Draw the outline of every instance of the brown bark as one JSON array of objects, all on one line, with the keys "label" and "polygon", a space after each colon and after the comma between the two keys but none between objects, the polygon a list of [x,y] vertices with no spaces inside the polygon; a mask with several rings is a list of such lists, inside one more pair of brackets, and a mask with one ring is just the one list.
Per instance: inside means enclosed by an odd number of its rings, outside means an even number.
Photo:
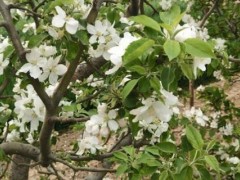
[{"label": "brown bark", "polygon": [[[18,155],[13,155],[12,158],[13,161],[11,163],[11,172],[9,178],[9,180],[28,180],[28,178],[29,166],[26,165],[29,165],[31,160],[28,158]],[[25,164],[23,165],[20,164]]]}]

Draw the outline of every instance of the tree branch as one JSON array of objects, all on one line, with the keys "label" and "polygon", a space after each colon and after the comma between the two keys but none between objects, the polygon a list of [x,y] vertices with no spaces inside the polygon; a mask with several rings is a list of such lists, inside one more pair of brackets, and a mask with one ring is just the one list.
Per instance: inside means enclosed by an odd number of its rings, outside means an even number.
[{"label": "tree branch", "polygon": [[40,152],[39,149],[29,144],[25,144],[17,142],[7,142],[0,144],[0,148],[6,153],[4,154],[10,155],[17,154],[31,159],[37,162],[39,161],[39,156]]},{"label": "tree branch", "polygon": [[98,15],[99,10],[101,6],[104,1],[105,0],[94,0],[93,3],[93,5],[87,17],[87,21],[89,24],[93,24],[95,21]]},{"label": "tree branch", "polygon": [[91,61],[91,65],[89,64],[82,64],[77,67],[79,68],[77,68],[74,76],[78,79],[82,81],[83,80],[95,72],[95,68],[99,68],[98,69],[103,66],[103,65],[107,63],[107,61],[102,57],[98,57],[100,58],[93,58]]},{"label": "tree branch", "polygon": [[116,170],[114,169],[101,168],[97,168],[81,167],[77,167],[61,159],[55,157],[51,157],[51,159],[55,162],[59,162],[67,166],[75,171],[83,171],[98,172],[106,172],[104,173],[111,172],[116,172]]},{"label": "tree branch", "polygon": [[63,77],[61,81],[55,91],[52,98],[55,107],[56,106],[59,104],[59,103],[65,92],[66,91],[69,84],[71,82],[78,65],[80,61],[80,59],[84,50],[84,48],[82,44],[80,44],[79,49],[79,50],[76,57],[75,58],[70,64],[67,71]]},{"label": "tree branch", "polygon": [[214,10],[217,6],[219,2],[219,0],[215,0],[215,1],[211,8],[210,9],[205,15],[202,19],[199,24],[199,27],[202,28],[207,20],[213,12]]},{"label": "tree branch", "polygon": [[84,117],[76,118],[72,118],[58,117],[54,116],[52,117],[48,120],[56,122],[65,123],[76,122],[74,123],[79,122],[85,122],[89,120],[89,117]]}]

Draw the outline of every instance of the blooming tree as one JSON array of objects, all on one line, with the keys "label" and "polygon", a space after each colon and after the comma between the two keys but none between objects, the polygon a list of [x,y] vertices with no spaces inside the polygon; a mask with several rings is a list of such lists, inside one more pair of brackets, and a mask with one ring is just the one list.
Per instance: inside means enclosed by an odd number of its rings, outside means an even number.
[{"label": "blooming tree", "polygon": [[[224,91],[217,88],[199,87],[196,92],[205,102],[204,107],[194,107],[194,83],[211,76],[223,80],[229,71],[239,60],[232,56],[239,56],[239,50],[232,44],[233,36],[239,39],[240,33],[236,30],[240,22],[235,21],[239,16],[239,1],[231,2],[215,0],[204,3],[189,1],[162,0],[158,1],[132,0],[128,2],[95,0],[91,1],[75,0],[40,1],[36,0],[0,0],[0,25],[1,29],[0,46],[0,132],[3,138],[0,147],[0,158],[7,161],[12,160],[12,168],[11,179],[26,179],[29,167],[44,166],[59,179],[63,179],[54,163],[62,163],[75,171],[87,171],[92,172],[87,179],[102,179],[109,171],[122,178],[139,179],[146,177],[150,179],[201,179],[240,178],[239,141],[239,126],[237,122],[240,109],[227,99]],[[52,146],[56,141],[55,125],[69,123],[79,131],[80,136],[74,140],[74,146],[71,152],[53,152]],[[215,19],[219,16],[228,22],[231,31],[218,29],[227,27],[214,24],[214,22],[222,23],[222,20]],[[104,167],[98,168],[88,167],[88,161],[97,160]],[[238,7],[232,11],[236,14],[230,17],[231,21],[227,20],[228,16],[226,8],[232,8],[234,4]],[[183,101],[190,98],[190,106]],[[22,178],[17,172],[20,167]],[[225,31],[232,35],[225,36]],[[208,10],[202,14],[202,9]],[[189,83],[189,90],[185,87]]]}]

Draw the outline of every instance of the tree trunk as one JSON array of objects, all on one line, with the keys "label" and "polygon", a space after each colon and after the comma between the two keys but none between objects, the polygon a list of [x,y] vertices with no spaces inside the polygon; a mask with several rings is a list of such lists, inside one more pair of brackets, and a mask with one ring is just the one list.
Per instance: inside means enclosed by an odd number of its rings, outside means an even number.
[{"label": "tree trunk", "polygon": [[[11,162],[10,173],[9,180],[28,180],[28,178],[29,166],[25,166],[30,164],[30,159],[28,158],[23,157],[19,155],[13,155],[12,157],[13,161]],[[25,165],[19,165],[21,164],[27,164]]]}]

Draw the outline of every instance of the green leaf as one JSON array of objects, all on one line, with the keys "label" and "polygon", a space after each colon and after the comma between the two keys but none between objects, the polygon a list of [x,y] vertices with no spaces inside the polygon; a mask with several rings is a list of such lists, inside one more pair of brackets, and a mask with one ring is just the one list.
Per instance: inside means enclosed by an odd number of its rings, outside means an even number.
[{"label": "green leaf", "polygon": [[154,76],[150,78],[150,84],[153,89],[157,92],[161,91],[160,90],[161,85],[160,84],[160,80],[155,76]]},{"label": "green leaf", "polygon": [[183,168],[179,175],[178,179],[181,180],[192,180],[193,178],[192,179],[193,175],[193,171],[192,167],[188,166],[187,166]]},{"label": "green leaf", "polygon": [[153,46],[155,42],[153,40],[145,38],[141,38],[143,39],[140,39],[131,43],[126,50],[126,52],[124,56],[123,61],[124,65],[126,65],[133,62],[135,60],[140,56],[142,55],[149,49]]},{"label": "green leaf", "polygon": [[187,126],[186,130],[186,134],[187,138],[193,147],[198,150],[201,150],[204,144],[202,137],[199,131],[191,125]]},{"label": "green leaf", "polygon": [[151,18],[145,15],[141,15],[137,16],[133,16],[129,18],[131,20],[135,22],[143,25],[150,28],[155,30],[159,32],[160,32],[160,27],[158,23],[159,22],[157,22]]},{"label": "green leaf", "polygon": [[205,167],[198,166],[197,169],[199,171],[201,178],[201,180],[207,180],[205,179],[209,180],[212,180],[213,179],[211,175]]},{"label": "green leaf", "polygon": [[172,40],[167,40],[164,44],[163,46],[164,50],[168,57],[170,61],[175,58],[180,54],[181,50],[179,43],[179,42]]},{"label": "green leaf", "polygon": [[53,9],[57,6],[63,6],[72,5],[74,2],[74,0],[66,0],[68,1],[64,0],[56,0],[52,2],[49,6],[47,10],[47,12],[53,11],[51,10]]},{"label": "green leaf", "polygon": [[39,35],[35,35],[31,36],[29,42],[28,47],[31,48],[35,47],[40,45],[48,35],[44,34],[37,34]]},{"label": "green leaf", "polygon": [[154,155],[159,156],[159,151],[158,147],[154,146],[149,146],[145,148],[145,152],[146,151]]},{"label": "green leaf", "polygon": [[128,146],[123,148],[126,153],[130,155],[130,157],[133,157],[135,153],[135,148],[131,146]]},{"label": "green leaf", "polygon": [[180,62],[177,64],[179,64],[181,69],[183,73],[189,80],[193,80],[194,79],[193,68],[192,64],[189,64],[184,62]]},{"label": "green leaf", "polygon": [[134,65],[126,68],[128,69],[126,70],[130,70],[132,72],[136,72],[141,75],[145,75],[146,73],[146,72],[145,68],[139,65]]},{"label": "green leaf", "polygon": [[116,152],[112,155],[114,155],[114,157],[117,157],[115,158],[125,161],[123,162],[128,162],[128,157],[125,153],[121,152]]},{"label": "green leaf", "polygon": [[213,53],[213,49],[211,47],[208,43],[203,41],[203,40],[196,38],[190,38],[186,40],[185,39],[184,43],[186,50],[186,52],[190,54],[195,57],[208,58],[215,58],[215,54]]},{"label": "green leaf", "polygon": [[168,172],[166,170],[164,171],[160,174],[159,180],[167,180],[168,176]]},{"label": "green leaf", "polygon": [[160,12],[160,19],[166,24],[173,25],[174,21],[176,21],[180,15],[181,13],[180,7],[178,6],[174,6],[169,10],[170,11]]},{"label": "green leaf", "polygon": [[117,169],[116,175],[118,176],[122,174],[128,170],[128,166],[125,164],[121,164]]},{"label": "green leaf", "polygon": [[168,91],[170,90],[170,86],[171,84],[174,80],[175,76],[175,72],[172,68],[168,67],[165,67],[162,72],[161,75],[161,81],[164,88],[165,89]]},{"label": "green leaf", "polygon": [[81,42],[83,45],[88,45],[89,43],[88,33],[86,31],[82,30],[78,31],[77,32],[75,35],[76,37],[77,35],[77,37]]},{"label": "green leaf", "polygon": [[207,164],[213,169],[219,173],[220,170],[219,163],[215,156],[211,155],[206,155],[204,158]]},{"label": "green leaf", "polygon": [[170,153],[176,153],[177,152],[177,148],[175,144],[168,142],[161,142],[163,143],[159,143],[158,146],[159,150],[163,151],[161,152]]},{"label": "green leaf", "polygon": [[128,95],[129,95],[136,85],[138,83],[139,79],[135,79],[130,81],[129,81],[124,88],[121,93],[123,100],[125,100]]}]

